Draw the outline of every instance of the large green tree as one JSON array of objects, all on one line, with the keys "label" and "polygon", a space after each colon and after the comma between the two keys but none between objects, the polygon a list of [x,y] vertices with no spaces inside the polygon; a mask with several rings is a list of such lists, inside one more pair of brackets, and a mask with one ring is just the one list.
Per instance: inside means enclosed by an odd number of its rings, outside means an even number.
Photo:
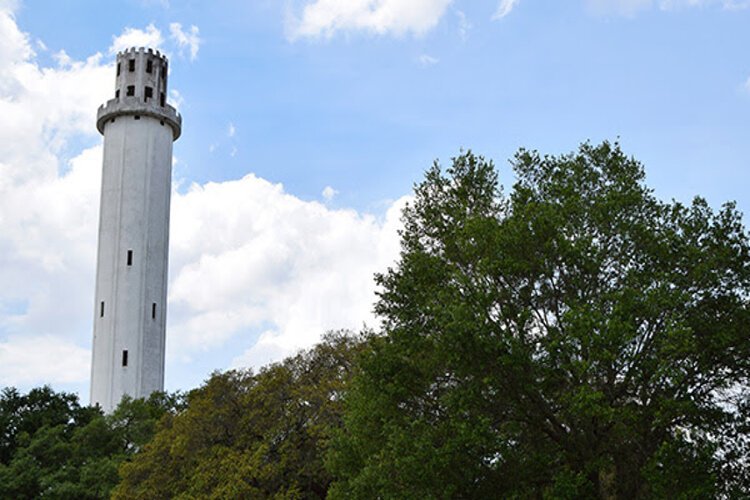
[{"label": "large green tree", "polygon": [[515,497],[686,498],[750,495],[748,478],[747,417],[750,368],[750,249],[741,216],[730,202],[715,212],[699,197],[689,205],[660,202],[644,182],[644,169],[615,144],[582,145],[576,153],[549,157],[521,149],[512,163],[517,179],[509,195],[502,193],[493,164],[469,152],[458,156],[445,171],[436,163],[416,189],[414,201],[405,209],[401,256],[396,266],[377,278],[382,290],[376,308],[384,320],[383,334],[373,339],[346,399],[346,426],[333,442],[327,465],[339,479],[330,490],[333,498],[511,498]]},{"label": "large green tree", "polygon": [[121,467],[122,481],[114,493],[114,498],[269,498],[306,499],[325,498],[332,477],[324,468],[323,457],[331,433],[341,425],[341,395],[350,377],[354,358],[363,345],[357,338],[333,332],[314,348],[264,368],[257,374],[245,369],[214,374],[205,385],[189,393],[186,411],[163,419],[153,440],[131,461]]}]

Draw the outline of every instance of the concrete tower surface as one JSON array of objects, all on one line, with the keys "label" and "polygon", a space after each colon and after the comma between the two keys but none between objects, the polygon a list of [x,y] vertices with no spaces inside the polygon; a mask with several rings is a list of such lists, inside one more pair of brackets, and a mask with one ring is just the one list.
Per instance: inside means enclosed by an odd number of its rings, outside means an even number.
[{"label": "concrete tower surface", "polygon": [[146,397],[153,392],[163,390],[164,382],[165,340],[172,144],[181,134],[181,117],[174,108],[166,103],[168,61],[157,51],[133,48],[117,54],[115,97],[98,109],[97,128],[104,137],[104,146],[96,282],[90,402],[101,406],[105,412],[111,412],[126,394],[135,398]]}]

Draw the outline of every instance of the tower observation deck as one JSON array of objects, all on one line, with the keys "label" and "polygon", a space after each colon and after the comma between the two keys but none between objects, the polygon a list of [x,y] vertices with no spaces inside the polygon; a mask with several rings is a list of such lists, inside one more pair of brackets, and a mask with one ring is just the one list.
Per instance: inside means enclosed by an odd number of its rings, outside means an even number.
[{"label": "tower observation deck", "polygon": [[124,395],[139,398],[164,389],[164,372],[168,252],[172,154],[172,144],[181,134],[182,118],[167,102],[168,61],[159,51],[132,48],[117,54],[115,97],[98,109],[96,126],[104,139],[95,300],[90,402],[101,406],[105,412],[112,412]]}]

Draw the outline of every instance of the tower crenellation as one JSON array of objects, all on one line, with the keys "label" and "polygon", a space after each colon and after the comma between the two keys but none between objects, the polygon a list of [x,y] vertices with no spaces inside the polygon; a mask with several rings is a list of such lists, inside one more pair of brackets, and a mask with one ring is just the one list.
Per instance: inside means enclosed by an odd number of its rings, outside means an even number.
[{"label": "tower crenellation", "polygon": [[162,120],[172,128],[175,141],[181,135],[181,118],[176,109],[167,102],[167,92],[169,65],[167,57],[157,50],[132,47],[116,54],[116,76],[114,98],[110,100],[99,108],[97,118],[97,128],[100,133],[104,133],[104,123],[121,115],[146,115]]},{"label": "tower crenellation", "polygon": [[[117,73],[115,93],[115,97],[136,97],[145,101],[155,99],[161,101],[161,106],[165,106],[168,71],[168,59],[158,51],[155,52],[151,49],[133,48],[117,53]],[[151,95],[146,95],[146,88],[151,88]]]}]

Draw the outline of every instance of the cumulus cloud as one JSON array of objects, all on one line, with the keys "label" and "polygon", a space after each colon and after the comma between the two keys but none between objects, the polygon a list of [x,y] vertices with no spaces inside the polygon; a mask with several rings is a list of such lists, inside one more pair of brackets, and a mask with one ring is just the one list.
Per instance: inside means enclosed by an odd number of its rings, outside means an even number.
[{"label": "cumulus cloud", "polygon": [[89,292],[93,282],[94,245],[98,202],[100,147],[96,146],[74,152],[68,160],[63,154],[73,138],[96,135],[93,125],[97,106],[106,100],[111,88],[112,68],[97,54],[83,61],[74,61],[62,52],[57,55],[57,67],[41,67],[36,63],[29,36],[18,29],[11,8],[0,6],[0,117],[0,217],[0,283],[5,284],[0,289],[0,385],[40,382],[69,382],[87,377],[88,361],[80,354],[87,351],[93,302]]},{"label": "cumulus cloud", "polygon": [[409,33],[416,35],[422,35],[437,25],[452,0],[314,0],[305,5],[300,16],[292,16],[286,28],[291,39],[310,37],[330,37],[340,31],[364,31],[382,35],[387,34],[401,35]]},{"label": "cumulus cloud", "polygon": [[169,23],[169,40],[165,40],[161,30],[152,23],[144,29],[128,27],[118,36],[113,36],[111,45],[109,49],[109,54],[115,54],[123,50],[133,47],[149,47],[169,54],[170,49],[174,49],[181,56],[187,52],[187,56],[191,62],[196,59],[202,41],[199,35],[199,28],[193,24],[187,29],[183,29],[182,24],[177,22]]},{"label": "cumulus cloud", "polygon": [[155,27],[154,24],[149,24],[145,29],[131,28],[126,28],[122,34],[118,36],[114,36],[109,51],[111,55],[132,47],[149,47],[155,49],[163,49],[164,40],[160,30]]},{"label": "cumulus cloud", "polygon": [[373,319],[371,310],[374,299],[373,274],[393,262],[399,249],[397,233],[401,203],[394,204],[382,220],[350,210],[332,210],[317,202],[305,202],[285,192],[283,187],[250,174],[239,180],[192,186],[186,194],[174,197],[171,240],[172,280],[169,297],[172,309],[170,331],[180,340],[171,344],[172,352],[211,348],[242,332],[264,331],[256,345],[250,347],[243,359],[252,364],[259,362],[262,353],[273,352],[287,354],[316,342],[325,330],[345,327],[356,328]]},{"label": "cumulus cloud", "polygon": [[5,384],[16,386],[27,384],[37,384],[41,381],[53,381],[57,383],[75,383],[88,378],[90,366],[90,351],[52,335],[42,336],[24,336],[14,337],[6,341],[0,340],[0,380]]},{"label": "cumulus cloud", "polygon": [[[59,51],[55,67],[41,67],[36,58],[29,36],[18,29],[11,10],[0,6],[0,144],[0,284],[0,378],[0,386],[75,383],[83,394],[87,386],[94,300],[94,277],[102,147],[94,126],[96,108],[110,97],[115,68],[98,53],[80,62]],[[304,201],[284,191],[283,187],[250,175],[238,180],[190,186],[185,193],[173,192],[171,244],[168,344],[172,356],[168,358],[167,373],[194,353],[217,354],[230,338],[235,349],[215,369],[227,368],[232,357],[235,364],[257,366],[315,342],[327,328],[357,327],[370,320],[374,294],[373,273],[386,267],[398,253],[398,204],[381,218],[348,210],[332,210],[321,203]],[[112,52],[130,45],[149,44],[140,35],[145,34],[156,41],[155,28],[128,30],[114,40]]]},{"label": "cumulus cloud", "polygon": [[512,10],[516,7],[520,0],[501,0],[495,12],[492,17],[493,20],[498,20],[503,18],[510,14]]},{"label": "cumulus cloud", "polygon": [[236,128],[235,126],[231,121],[228,125],[227,130],[227,134],[230,138],[234,137],[236,133]]},{"label": "cumulus cloud", "polygon": [[181,23],[174,22],[169,25],[170,33],[170,37],[178,46],[180,53],[187,49],[189,52],[189,56],[191,61],[195,60],[202,41],[199,36],[199,28],[194,25],[190,26],[189,30],[183,30]]}]

